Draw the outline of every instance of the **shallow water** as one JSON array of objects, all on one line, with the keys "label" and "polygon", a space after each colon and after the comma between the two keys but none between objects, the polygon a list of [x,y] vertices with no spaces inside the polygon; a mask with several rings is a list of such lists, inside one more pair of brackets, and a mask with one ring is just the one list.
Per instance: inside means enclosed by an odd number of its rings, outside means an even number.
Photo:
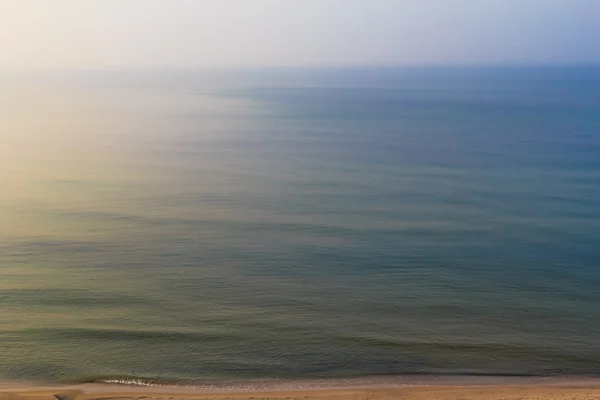
[{"label": "shallow water", "polygon": [[600,70],[592,68],[434,69],[106,72],[2,80],[0,177],[0,380],[78,381],[137,378],[169,383],[270,378],[346,377],[383,374],[600,374]]}]

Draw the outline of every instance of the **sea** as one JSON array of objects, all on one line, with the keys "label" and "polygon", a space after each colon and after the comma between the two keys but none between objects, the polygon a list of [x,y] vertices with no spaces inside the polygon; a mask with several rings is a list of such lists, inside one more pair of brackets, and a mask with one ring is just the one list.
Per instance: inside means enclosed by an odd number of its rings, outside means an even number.
[{"label": "sea", "polygon": [[65,71],[0,73],[0,380],[7,382],[108,382],[186,385],[274,380],[345,379],[390,376],[600,376],[600,66],[486,67],[390,67]]}]

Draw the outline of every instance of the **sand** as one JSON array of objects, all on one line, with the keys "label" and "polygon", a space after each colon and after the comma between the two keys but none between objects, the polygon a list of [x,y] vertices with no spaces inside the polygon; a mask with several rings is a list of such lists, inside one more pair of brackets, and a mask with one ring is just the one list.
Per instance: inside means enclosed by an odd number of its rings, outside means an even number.
[{"label": "sand", "polygon": [[451,400],[600,400],[600,379],[587,379],[589,380],[551,381],[521,385],[492,384],[482,385],[402,385],[391,387],[368,387],[316,389],[307,388],[290,390],[253,391],[221,390],[216,391],[180,388],[164,388],[93,384],[76,385],[65,387],[36,387],[0,386],[0,400],[420,400],[424,399]]}]

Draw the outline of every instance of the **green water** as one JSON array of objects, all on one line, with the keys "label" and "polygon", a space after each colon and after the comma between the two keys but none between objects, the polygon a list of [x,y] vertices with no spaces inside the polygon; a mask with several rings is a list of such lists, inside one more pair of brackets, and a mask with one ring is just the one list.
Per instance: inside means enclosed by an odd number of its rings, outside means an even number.
[{"label": "green water", "polygon": [[346,377],[383,374],[600,374],[600,70],[591,68],[490,69],[304,70],[204,72],[199,71],[90,73],[3,83],[0,131],[0,379],[66,382],[111,379],[151,379],[191,384],[205,381],[274,378]]}]

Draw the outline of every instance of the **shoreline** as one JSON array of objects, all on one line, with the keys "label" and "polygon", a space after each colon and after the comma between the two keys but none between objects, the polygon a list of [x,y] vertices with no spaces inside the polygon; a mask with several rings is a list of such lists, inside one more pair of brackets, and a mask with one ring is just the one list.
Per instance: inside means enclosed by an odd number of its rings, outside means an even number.
[{"label": "shoreline", "polygon": [[337,389],[314,389],[279,391],[231,391],[227,392],[157,390],[153,388],[129,388],[84,384],[77,387],[39,387],[3,389],[0,384],[0,400],[431,400],[596,400],[600,399],[600,383],[579,386],[570,384],[554,385],[493,385],[459,386],[428,385],[418,386]]},{"label": "shoreline", "polygon": [[335,381],[336,386],[319,386],[318,380],[304,381],[303,385],[272,385],[238,386],[220,387],[175,387],[141,386],[101,383],[62,384],[6,383],[0,382],[0,400],[600,400],[600,377],[499,377],[485,377],[475,380],[455,380],[441,379],[433,379],[408,382],[370,381],[364,379],[352,386],[340,386],[349,382]]},{"label": "shoreline", "polygon": [[557,387],[600,388],[600,376],[565,375],[556,376],[480,375],[410,375],[393,375],[340,378],[269,379],[228,380],[219,381],[215,380],[188,384],[164,383],[141,379],[108,379],[89,382],[71,383],[49,382],[0,381],[0,395],[7,391],[18,393],[61,390],[78,391],[88,394],[120,392],[129,393],[177,393],[182,394],[241,393],[328,392],[355,390],[374,390],[428,388],[461,388],[494,387],[502,388],[517,387]]}]

